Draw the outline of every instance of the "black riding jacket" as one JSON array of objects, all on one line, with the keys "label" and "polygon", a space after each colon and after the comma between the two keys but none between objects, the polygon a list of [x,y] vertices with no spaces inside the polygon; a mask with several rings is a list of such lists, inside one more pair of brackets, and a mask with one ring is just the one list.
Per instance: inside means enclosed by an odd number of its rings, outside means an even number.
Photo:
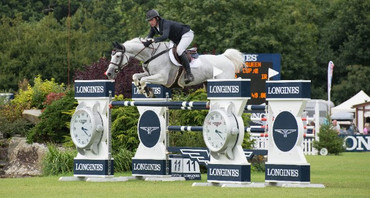
[{"label": "black riding jacket", "polygon": [[153,38],[153,36],[157,34],[162,35],[159,37],[154,38],[154,41],[157,42],[166,41],[164,40],[168,39],[172,41],[176,44],[180,42],[182,35],[186,33],[190,30],[190,26],[177,22],[169,20],[164,19],[160,19],[162,20],[159,20],[159,30],[155,27],[151,27],[150,31],[148,35],[148,38]]}]

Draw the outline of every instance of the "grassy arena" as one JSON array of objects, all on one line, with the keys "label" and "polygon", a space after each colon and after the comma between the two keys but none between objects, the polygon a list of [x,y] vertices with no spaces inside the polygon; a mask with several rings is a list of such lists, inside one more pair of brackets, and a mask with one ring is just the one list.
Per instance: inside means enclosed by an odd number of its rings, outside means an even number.
[{"label": "grassy arena", "polygon": [[[116,197],[207,197],[285,197],[345,197],[370,197],[370,152],[366,153],[344,153],[339,156],[307,156],[307,160],[311,165],[311,183],[319,183],[323,184],[327,187],[323,189],[305,188],[281,188],[277,187],[255,188],[230,188],[208,187],[192,187],[193,181],[177,182],[156,182],[134,181],[110,183],[70,182],[59,182],[57,176],[49,177],[26,178],[6,179],[0,179],[0,198],[15,197],[23,198],[28,197],[80,197],[107,197],[111,198]],[[264,173],[252,173],[252,182],[264,182]],[[202,182],[206,182],[206,175],[202,175]],[[125,174],[130,176],[130,173]]]}]

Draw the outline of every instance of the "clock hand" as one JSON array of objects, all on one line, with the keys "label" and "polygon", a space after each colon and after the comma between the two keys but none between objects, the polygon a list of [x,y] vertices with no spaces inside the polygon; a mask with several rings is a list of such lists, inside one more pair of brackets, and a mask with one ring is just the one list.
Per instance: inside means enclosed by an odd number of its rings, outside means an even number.
[{"label": "clock hand", "polygon": [[216,129],[215,132],[219,135],[221,139],[224,139],[221,135],[222,132]]},{"label": "clock hand", "polygon": [[83,127],[81,127],[81,130],[84,131],[85,134],[89,136],[89,134],[87,132],[88,129],[87,129]]}]

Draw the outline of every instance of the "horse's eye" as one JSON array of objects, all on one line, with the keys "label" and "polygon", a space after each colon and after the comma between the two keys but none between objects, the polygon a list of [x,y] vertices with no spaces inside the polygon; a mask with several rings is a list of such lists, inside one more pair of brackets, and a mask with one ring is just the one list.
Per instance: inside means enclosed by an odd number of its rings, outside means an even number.
[{"label": "horse's eye", "polygon": [[115,73],[118,73],[120,71],[117,69],[115,69]]}]

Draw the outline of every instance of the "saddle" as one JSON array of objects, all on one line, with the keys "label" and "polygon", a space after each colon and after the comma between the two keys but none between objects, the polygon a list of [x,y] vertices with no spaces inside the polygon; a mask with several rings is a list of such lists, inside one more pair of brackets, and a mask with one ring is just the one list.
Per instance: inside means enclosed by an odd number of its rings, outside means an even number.
[{"label": "saddle", "polygon": [[[179,79],[186,74],[182,66],[180,58],[177,54],[177,47],[178,46],[174,45],[169,53],[170,59],[173,64],[177,66],[178,69],[174,70],[173,70],[169,73],[169,77],[166,85],[165,86],[169,88],[179,87],[183,88],[185,86],[182,84],[180,84]],[[190,67],[197,67],[201,64],[199,58],[198,60],[199,54],[197,53],[197,49],[198,48],[195,47],[188,49],[185,51],[190,64]]]},{"label": "saddle", "polygon": [[[193,60],[198,58],[199,56],[199,54],[197,52],[197,47],[192,47],[194,48],[187,49],[185,52],[189,61],[189,63]],[[180,58],[177,53],[177,45],[174,45],[172,49],[172,53],[177,62],[181,64],[181,62]]]}]

